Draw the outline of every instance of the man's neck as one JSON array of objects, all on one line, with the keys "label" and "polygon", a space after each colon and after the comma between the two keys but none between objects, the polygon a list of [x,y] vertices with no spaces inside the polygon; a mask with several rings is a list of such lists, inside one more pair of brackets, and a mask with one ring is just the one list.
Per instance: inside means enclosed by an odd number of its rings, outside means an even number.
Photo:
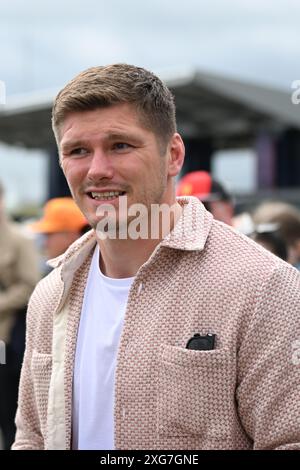
[{"label": "man's neck", "polygon": [[151,238],[143,239],[139,238],[136,240],[130,238],[124,239],[112,239],[98,240],[101,255],[100,264],[101,271],[107,276],[113,278],[123,278],[134,277],[139,269],[150,257],[156,247],[167,234],[172,230],[182,214],[182,207],[177,203],[176,205],[173,219],[171,220],[170,229],[167,233],[163,233],[161,229],[159,232],[160,236],[155,238]]}]

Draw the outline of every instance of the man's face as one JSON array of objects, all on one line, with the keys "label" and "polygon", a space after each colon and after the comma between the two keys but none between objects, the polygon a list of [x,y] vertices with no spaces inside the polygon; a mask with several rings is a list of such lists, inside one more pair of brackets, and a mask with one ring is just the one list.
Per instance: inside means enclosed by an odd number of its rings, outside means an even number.
[{"label": "man's face", "polygon": [[[179,172],[182,165],[184,154],[184,147],[180,136],[176,133],[171,139],[163,156],[153,132],[144,128],[141,124],[135,108],[127,104],[119,104],[106,108],[100,108],[90,111],[72,113],[67,116],[61,128],[59,145],[62,167],[74,198],[76,202],[90,224],[95,228],[99,219],[96,215],[97,209],[102,205],[110,204],[114,206],[118,221],[119,216],[118,209],[121,196],[127,196],[127,207],[137,203],[143,204],[149,209],[151,204],[166,203],[172,205],[175,201],[175,195],[172,178]],[[110,197],[104,194],[109,192],[118,192]]]}]

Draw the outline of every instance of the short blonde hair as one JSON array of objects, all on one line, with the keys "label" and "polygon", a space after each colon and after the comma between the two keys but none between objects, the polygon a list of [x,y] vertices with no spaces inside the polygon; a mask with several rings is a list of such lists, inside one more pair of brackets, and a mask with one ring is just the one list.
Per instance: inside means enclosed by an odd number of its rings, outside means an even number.
[{"label": "short blonde hair", "polygon": [[157,76],[143,68],[125,64],[114,64],[106,66],[92,67],[82,72],[67,84],[58,94],[53,105],[52,116],[52,127],[58,144],[60,139],[59,131],[62,124],[67,115],[73,112],[87,111],[122,103],[132,104],[136,109],[142,125],[153,132],[164,149],[176,130],[175,103],[173,95],[167,87]]}]

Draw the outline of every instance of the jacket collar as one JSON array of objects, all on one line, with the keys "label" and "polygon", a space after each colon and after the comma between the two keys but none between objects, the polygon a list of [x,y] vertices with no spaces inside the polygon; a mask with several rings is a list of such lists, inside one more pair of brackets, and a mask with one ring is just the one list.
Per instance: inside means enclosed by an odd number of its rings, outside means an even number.
[{"label": "jacket collar", "polygon": [[161,245],[170,248],[191,251],[198,251],[203,250],[212,225],[213,217],[205,208],[201,202],[195,197],[190,196],[188,197],[178,197],[177,202],[181,205],[183,210],[180,218],[172,231],[162,240]]},{"label": "jacket collar", "polygon": [[[174,228],[162,241],[159,245],[169,248],[190,251],[198,251],[203,250],[209,233],[211,228],[213,217],[204,207],[202,203],[195,197],[181,197],[176,199],[183,209],[182,214]],[[62,278],[64,281],[65,275],[72,274],[80,267],[90,254],[96,244],[96,237],[94,229],[90,231],[74,242],[63,255],[48,261],[49,266],[56,268],[62,266]]]}]

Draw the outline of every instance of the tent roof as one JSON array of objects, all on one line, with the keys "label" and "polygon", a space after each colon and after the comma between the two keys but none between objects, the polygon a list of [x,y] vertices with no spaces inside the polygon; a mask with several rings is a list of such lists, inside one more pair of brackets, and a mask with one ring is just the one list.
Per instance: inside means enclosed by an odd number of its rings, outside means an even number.
[{"label": "tent roof", "polygon": [[[212,138],[216,148],[222,148],[248,145],[256,134],[260,131],[265,130],[276,132],[288,127],[300,128],[300,115],[298,107],[291,102],[291,92],[262,85],[250,83],[239,80],[195,70],[183,70],[176,72],[158,74],[174,92],[176,102],[178,130],[182,133],[183,137],[194,138]],[[0,141],[30,148],[52,148],[55,144],[51,126],[51,109],[53,100],[58,90],[43,91],[8,97],[6,106],[0,106]]]}]

